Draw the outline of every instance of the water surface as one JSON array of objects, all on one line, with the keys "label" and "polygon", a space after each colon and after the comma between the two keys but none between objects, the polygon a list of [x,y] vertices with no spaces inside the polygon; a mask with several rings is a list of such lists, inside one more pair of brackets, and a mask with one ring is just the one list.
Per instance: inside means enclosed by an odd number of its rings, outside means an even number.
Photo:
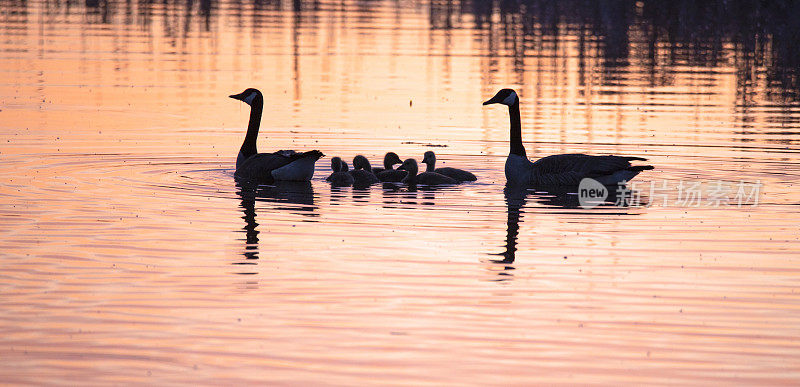
[{"label": "water surface", "polygon": [[[622,2],[613,6],[581,2],[544,3],[376,1],[157,2],[0,0],[0,247],[0,380],[6,383],[206,383],[453,384],[591,383],[794,384],[800,380],[799,208],[800,124],[796,63],[779,16],[793,13],[778,6],[753,12],[737,2],[678,12],[685,3]],[[522,100],[523,137],[529,156],[579,152],[647,157],[656,168],[636,178],[644,206],[580,208],[574,195],[506,190],[502,169],[508,149],[508,111],[480,105],[502,87],[516,88]],[[375,163],[389,150],[421,160],[424,150],[436,150],[440,164],[472,170],[479,182],[434,190],[331,188],[325,181],[331,156],[367,155]],[[325,154],[311,183],[253,187],[237,186],[232,171],[250,111],[227,96],[248,87],[260,87],[266,97],[259,150],[320,149]],[[715,184],[759,184],[758,202],[710,204],[707,190],[698,206],[680,202],[678,185],[699,182],[708,190]],[[774,22],[756,24],[756,14]]]}]

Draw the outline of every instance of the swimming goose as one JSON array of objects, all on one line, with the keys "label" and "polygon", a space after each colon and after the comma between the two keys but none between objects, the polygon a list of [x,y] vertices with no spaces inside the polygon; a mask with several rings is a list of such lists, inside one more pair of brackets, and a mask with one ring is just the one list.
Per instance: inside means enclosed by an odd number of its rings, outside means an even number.
[{"label": "swimming goose", "polygon": [[393,165],[398,164],[402,164],[402,161],[396,153],[392,152],[387,152],[384,158],[384,169],[373,169],[373,172],[381,182],[400,182],[407,175],[407,171],[393,169]]},{"label": "swimming goose", "polygon": [[418,175],[418,166],[416,160],[410,158],[405,160],[401,166],[397,169],[408,171],[408,175],[404,178],[402,182],[409,185],[413,185],[417,184],[424,185],[435,185],[458,184],[458,181],[449,177],[433,172],[424,172]]},{"label": "swimming goose", "polygon": [[435,168],[436,158],[434,151],[425,151],[422,163],[427,164],[426,172],[433,172],[447,176],[459,182],[470,181],[476,181],[477,179],[475,175],[467,171],[460,169],[448,167],[439,168]]},{"label": "swimming goose", "polygon": [[583,178],[592,178],[605,185],[616,185],[622,182],[628,181],[644,170],[650,170],[654,168],[650,165],[638,166],[632,166],[630,162],[636,160],[645,161],[645,158],[607,155],[603,156],[595,156],[583,154],[563,154],[547,156],[532,163],[527,157],[521,138],[521,123],[519,105],[519,99],[515,91],[511,89],[502,89],[493,97],[482,104],[486,105],[500,103],[509,107],[510,119],[510,152],[505,164],[505,174],[508,182],[517,185],[550,186],[577,186]]},{"label": "swimming goose", "polygon": [[350,186],[354,184],[354,179],[352,175],[348,171],[348,167],[346,163],[339,157],[333,157],[331,160],[331,167],[334,172],[325,179],[329,182],[335,186]]},{"label": "swimming goose", "polygon": [[354,177],[354,186],[366,186],[380,182],[378,178],[373,173],[368,159],[362,155],[356,155],[353,160],[353,170],[348,172]]},{"label": "swimming goose", "polygon": [[269,184],[279,180],[298,181],[308,181],[312,178],[316,161],[324,155],[318,150],[299,153],[292,150],[282,150],[272,153],[258,153],[256,145],[263,107],[263,97],[260,90],[249,88],[239,94],[230,95],[230,98],[239,100],[249,105],[251,109],[247,133],[237,158],[235,176],[242,179],[251,180]]},{"label": "swimming goose", "polygon": [[373,168],[373,173],[377,174],[385,170],[393,170],[393,165],[398,164],[402,164],[402,161],[396,153],[392,152],[387,152],[384,157],[383,162],[383,168]]}]

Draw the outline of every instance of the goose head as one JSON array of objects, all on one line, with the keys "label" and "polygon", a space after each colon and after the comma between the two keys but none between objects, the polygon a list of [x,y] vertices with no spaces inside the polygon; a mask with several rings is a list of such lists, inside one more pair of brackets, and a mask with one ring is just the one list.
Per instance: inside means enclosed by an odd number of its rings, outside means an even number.
[{"label": "goose head", "polygon": [[435,166],[436,158],[435,153],[432,151],[426,151],[423,158],[422,163],[428,165],[428,171],[432,171],[433,170]]},{"label": "goose head", "polygon": [[409,158],[404,161],[401,166],[396,169],[400,170],[404,170],[408,172],[408,176],[406,177],[412,177],[417,175],[418,171],[418,166],[416,160],[412,158]]},{"label": "goose head", "polygon": [[333,157],[331,160],[331,169],[335,172],[342,172],[343,162],[341,158],[337,156],[338,157]]},{"label": "goose head", "polygon": [[353,162],[353,168],[357,170],[358,169],[363,169],[369,171],[371,171],[371,166],[368,160],[365,156],[361,155],[358,155],[354,157]]},{"label": "goose head", "polygon": [[263,101],[263,97],[260,91],[253,88],[249,88],[238,94],[231,95],[228,97],[242,101],[252,106],[255,101]]},{"label": "goose head", "polygon": [[512,89],[500,89],[495,96],[488,100],[482,103],[486,105],[498,103],[509,106],[512,106],[519,103],[519,99],[516,92]]},{"label": "goose head", "polygon": [[391,169],[392,166],[396,164],[402,164],[403,161],[402,161],[396,153],[392,152],[387,152],[384,158],[384,165],[385,169]]}]

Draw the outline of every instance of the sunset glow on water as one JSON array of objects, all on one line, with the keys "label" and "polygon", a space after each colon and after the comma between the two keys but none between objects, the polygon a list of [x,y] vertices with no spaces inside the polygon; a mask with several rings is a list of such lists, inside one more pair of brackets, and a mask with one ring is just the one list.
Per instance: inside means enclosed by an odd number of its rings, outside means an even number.
[{"label": "sunset glow on water", "polygon": [[[686,9],[648,1],[604,5],[591,2],[348,1],[164,2],[0,0],[0,383],[5,384],[332,384],[336,385],[593,384],[797,384],[800,379],[800,190],[800,83],[783,28],[755,31],[743,15],[792,15],[791,10]],[[566,152],[644,157],[654,168],[635,177],[638,205],[580,208],[576,193],[507,190],[503,167],[509,152],[508,108],[481,104],[503,88],[515,88],[521,100],[522,138],[530,159]],[[469,169],[479,181],[429,190],[377,184],[367,189],[330,187],[330,157],[364,155],[377,167],[387,151],[420,161],[427,150],[436,151],[438,165]],[[324,153],[310,182],[245,187],[234,180],[236,156],[247,128],[249,106],[227,97],[250,87],[261,89],[266,101],[258,141],[259,151],[318,149]],[[699,185],[697,201],[687,201],[686,186]],[[743,186],[755,196],[736,197]]]}]

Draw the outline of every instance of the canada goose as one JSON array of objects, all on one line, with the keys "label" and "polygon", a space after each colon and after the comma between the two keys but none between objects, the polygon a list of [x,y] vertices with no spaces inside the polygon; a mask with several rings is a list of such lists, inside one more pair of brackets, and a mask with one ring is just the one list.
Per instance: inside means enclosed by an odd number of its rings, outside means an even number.
[{"label": "canada goose", "polygon": [[475,175],[467,171],[460,169],[448,167],[439,168],[435,168],[436,158],[434,151],[425,151],[422,163],[427,164],[426,172],[433,172],[447,176],[459,182],[470,181],[476,181],[477,179]]},{"label": "canada goose", "polygon": [[403,163],[398,169],[407,171],[408,175],[404,178],[402,182],[409,185],[413,185],[417,184],[422,185],[435,185],[458,184],[458,181],[449,177],[433,172],[424,172],[418,175],[418,166],[416,160],[410,158],[405,160]]},{"label": "canada goose", "polygon": [[292,150],[282,150],[272,153],[258,153],[256,145],[263,107],[263,97],[259,89],[249,88],[239,94],[231,95],[230,98],[239,100],[249,105],[251,109],[247,133],[237,158],[235,177],[242,179],[256,181],[269,184],[277,180],[300,181],[308,181],[313,177],[315,162],[320,158],[324,156],[319,150],[315,150],[299,153]]},{"label": "canada goose", "polygon": [[392,152],[387,152],[384,158],[384,169],[377,169],[373,168],[373,172],[381,182],[400,182],[407,175],[407,171],[393,169],[393,165],[398,164],[402,164],[402,161],[396,153]]},{"label": "canada goose", "polygon": [[377,177],[373,173],[370,164],[367,158],[361,155],[356,155],[353,160],[353,170],[348,172],[354,177],[354,186],[366,186],[380,182]]},{"label": "canada goose", "polygon": [[517,185],[550,186],[577,186],[583,178],[592,178],[604,185],[610,186],[628,181],[644,170],[654,169],[651,165],[637,166],[631,166],[630,161],[636,160],[645,161],[643,157],[628,157],[608,155],[604,156],[595,156],[583,154],[563,154],[547,156],[532,163],[527,157],[521,138],[521,123],[519,105],[519,99],[515,91],[511,89],[502,89],[494,97],[482,103],[485,105],[499,103],[508,106],[510,115],[510,152],[505,164],[505,174],[508,182]]},{"label": "canada goose", "polygon": [[402,160],[399,157],[395,152],[387,152],[384,157],[383,162],[383,168],[373,168],[373,173],[377,174],[385,170],[393,170],[393,165],[398,164],[402,164]]},{"label": "canada goose", "polygon": [[335,186],[350,186],[354,184],[354,179],[352,175],[348,171],[348,167],[346,163],[344,163],[340,157],[333,157],[331,160],[331,167],[334,172],[325,179],[329,182]]}]

